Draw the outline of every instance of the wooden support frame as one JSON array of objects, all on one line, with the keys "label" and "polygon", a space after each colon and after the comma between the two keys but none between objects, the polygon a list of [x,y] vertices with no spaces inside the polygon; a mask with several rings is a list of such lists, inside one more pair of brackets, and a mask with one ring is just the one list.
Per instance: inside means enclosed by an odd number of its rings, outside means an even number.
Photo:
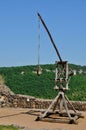
[{"label": "wooden support frame", "polygon": [[[36,118],[36,121],[41,120],[56,122],[60,122],[64,121],[65,123],[65,119],[62,117],[69,117],[67,118],[68,122],[68,123],[73,124],[71,123],[77,124],[77,122],[78,124],[77,119],[84,116],[81,115],[81,113],[77,113],[77,112],[74,107],[69,101],[68,98],[63,94],[65,93],[60,91],[56,97],[52,102],[47,110],[41,115]],[[53,114],[56,114],[57,115],[58,113],[60,118],[59,119],[57,118],[53,119],[48,116],[52,115]],[[68,105],[71,105],[72,109],[73,112],[70,112],[68,108]],[[59,104],[59,111],[55,111],[58,104]],[[65,109],[66,111],[65,113],[64,111]],[[63,109],[64,106],[64,110]]]},{"label": "wooden support frame", "polygon": [[[51,121],[58,122],[62,120],[65,118],[62,119],[62,117],[69,117],[67,118],[68,120],[68,122],[72,124],[72,123],[77,124],[77,122],[78,124],[77,119],[84,116],[81,115],[81,113],[77,113],[77,112],[74,107],[70,102],[66,95],[65,96],[65,91],[69,90],[68,89],[69,79],[68,64],[67,61],[63,61],[65,62],[56,62],[56,68],[55,81],[56,85],[59,85],[54,89],[59,90],[58,94],[52,102],[46,111],[42,114],[36,118],[36,121],[40,120]],[[59,118],[52,119],[48,118],[49,116],[53,114],[57,114],[58,113],[60,118],[58,119]],[[68,107],[68,105],[70,105],[72,109],[73,113],[72,111],[72,114]],[[57,106],[59,106],[58,111],[57,113]],[[65,110],[65,113],[62,111]],[[53,112],[50,112],[51,111]],[[64,121],[65,123],[65,120]]]},{"label": "wooden support frame", "polygon": [[59,90],[62,89],[65,91],[69,90],[68,89],[69,79],[70,79],[69,77],[69,73],[68,69],[69,71],[68,66],[68,62],[67,61],[63,61],[61,62],[56,62],[56,67],[55,78],[55,82]]}]

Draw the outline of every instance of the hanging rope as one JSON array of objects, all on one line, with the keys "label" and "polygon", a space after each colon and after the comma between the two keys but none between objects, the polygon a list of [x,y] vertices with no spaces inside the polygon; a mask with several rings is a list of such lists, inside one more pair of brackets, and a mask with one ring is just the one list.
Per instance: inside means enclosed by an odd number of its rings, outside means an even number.
[{"label": "hanging rope", "polygon": [[38,77],[42,72],[41,73],[42,70],[40,66],[40,20],[38,16],[38,64],[37,73]]},{"label": "hanging rope", "polygon": [[38,17],[38,66],[40,66],[40,19]]}]

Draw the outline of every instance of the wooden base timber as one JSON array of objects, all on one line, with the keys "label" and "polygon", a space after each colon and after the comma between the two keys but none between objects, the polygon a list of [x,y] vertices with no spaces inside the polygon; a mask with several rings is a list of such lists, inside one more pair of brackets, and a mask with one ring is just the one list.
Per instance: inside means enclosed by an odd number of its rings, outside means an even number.
[{"label": "wooden base timber", "polygon": [[[58,122],[65,122],[63,123],[67,122],[71,124],[77,124],[78,123],[77,119],[79,118],[83,118],[84,116],[83,117],[81,113],[77,113],[77,112],[74,107],[69,101],[67,97],[65,96],[63,91],[60,91],[56,97],[52,102],[49,107],[46,111],[36,118],[36,121],[40,121],[39,120],[43,121]],[[72,109],[73,112],[71,112],[68,108],[68,104],[71,105]],[[59,105],[59,111],[56,111],[57,105]],[[67,112],[63,112],[63,108],[64,106],[64,110]]]}]

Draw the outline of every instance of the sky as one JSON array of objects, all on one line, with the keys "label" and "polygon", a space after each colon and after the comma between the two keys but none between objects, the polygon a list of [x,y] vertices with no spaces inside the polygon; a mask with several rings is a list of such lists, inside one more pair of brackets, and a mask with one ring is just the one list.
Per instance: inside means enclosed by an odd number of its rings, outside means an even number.
[{"label": "sky", "polygon": [[[0,67],[19,66],[30,65],[34,65],[38,64],[38,18],[37,13],[38,11],[45,22],[50,32],[59,51],[61,57],[63,61],[67,61],[70,63],[80,65],[86,65],[86,0],[0,0]],[[57,61],[59,60],[57,55],[46,31],[41,22],[40,23],[40,64],[54,64],[56,60]]]}]

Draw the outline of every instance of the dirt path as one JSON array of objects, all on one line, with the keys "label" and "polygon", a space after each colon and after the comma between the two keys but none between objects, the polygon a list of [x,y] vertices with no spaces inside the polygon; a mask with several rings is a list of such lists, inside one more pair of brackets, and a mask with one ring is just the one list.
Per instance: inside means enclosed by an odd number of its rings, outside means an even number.
[{"label": "dirt path", "polygon": [[29,109],[11,108],[0,108],[0,126],[1,124],[8,125],[12,125],[12,124],[24,127],[30,128],[30,130],[49,130],[47,129],[54,130],[86,130],[86,112],[83,112],[83,115],[85,116],[84,120],[83,118],[80,118],[78,121],[78,125],[73,124],[57,123],[44,122],[40,121],[35,121],[35,120],[37,116],[33,115],[29,115],[29,113],[28,115]]}]

